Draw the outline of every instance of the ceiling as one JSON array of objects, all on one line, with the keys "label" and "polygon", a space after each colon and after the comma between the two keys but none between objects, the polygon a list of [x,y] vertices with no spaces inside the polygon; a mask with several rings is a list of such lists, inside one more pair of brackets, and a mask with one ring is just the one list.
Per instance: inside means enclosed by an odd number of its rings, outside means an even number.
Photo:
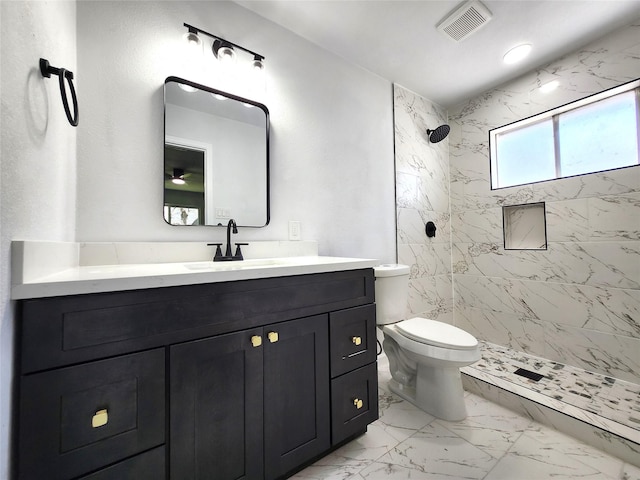
[{"label": "ceiling", "polygon": [[[238,4],[322,47],[392,82],[397,83],[444,107],[451,107],[571,52],[608,33],[640,17],[640,0],[483,0],[482,4],[492,13],[491,20],[467,38],[457,42],[439,32],[436,27],[441,20],[466,2],[461,0],[237,0]],[[534,47],[528,58],[516,65],[505,65],[501,58],[512,46],[528,42]]]}]

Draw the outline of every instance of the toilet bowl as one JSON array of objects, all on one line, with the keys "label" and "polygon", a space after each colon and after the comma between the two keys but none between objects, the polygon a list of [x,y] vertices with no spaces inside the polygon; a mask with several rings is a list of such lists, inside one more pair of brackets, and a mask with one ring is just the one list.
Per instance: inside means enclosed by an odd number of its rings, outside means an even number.
[{"label": "toilet bowl", "polygon": [[404,265],[388,264],[375,267],[376,320],[384,335],[383,348],[388,358],[392,378],[389,383],[390,390],[426,412],[439,418],[452,421],[459,421],[467,416],[461,379],[460,367],[472,364],[481,358],[477,339],[460,328],[438,321],[416,317],[404,320],[408,290],[409,267]]}]

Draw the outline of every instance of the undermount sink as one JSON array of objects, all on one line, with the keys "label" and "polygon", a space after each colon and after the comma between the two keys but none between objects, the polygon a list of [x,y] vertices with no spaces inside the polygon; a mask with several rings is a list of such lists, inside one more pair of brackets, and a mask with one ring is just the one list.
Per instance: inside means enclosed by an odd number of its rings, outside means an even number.
[{"label": "undermount sink", "polygon": [[212,262],[214,261],[186,263],[184,265],[188,270],[199,271],[220,271],[239,270],[271,266],[285,265],[284,259],[255,259],[253,260],[229,261]]}]

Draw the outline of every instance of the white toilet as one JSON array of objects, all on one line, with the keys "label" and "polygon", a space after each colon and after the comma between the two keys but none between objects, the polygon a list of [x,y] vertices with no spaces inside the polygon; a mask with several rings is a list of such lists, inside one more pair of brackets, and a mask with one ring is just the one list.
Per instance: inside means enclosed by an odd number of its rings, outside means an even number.
[{"label": "white toilet", "polygon": [[467,332],[454,326],[437,321],[420,318],[404,319],[408,293],[409,267],[405,265],[385,264],[374,268],[375,273],[376,323],[383,328],[384,337],[383,348],[388,358],[392,379],[389,383],[390,390],[428,413],[445,420],[458,421],[463,419],[467,416],[461,379],[460,368],[480,360],[480,352],[477,339]]}]

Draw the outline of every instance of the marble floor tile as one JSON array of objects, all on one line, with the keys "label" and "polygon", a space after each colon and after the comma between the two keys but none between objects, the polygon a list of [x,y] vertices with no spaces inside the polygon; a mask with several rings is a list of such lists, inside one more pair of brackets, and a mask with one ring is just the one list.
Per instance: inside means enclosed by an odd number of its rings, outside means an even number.
[{"label": "marble floor tile", "polygon": [[408,402],[403,400],[393,393],[380,389],[379,394],[379,423],[383,424],[386,428],[391,429],[402,430],[406,434],[402,440],[412,435],[415,431],[431,423],[435,418]]},{"label": "marble floor tile", "polygon": [[416,434],[400,444],[378,461],[401,466],[430,474],[428,478],[439,479],[449,479],[453,478],[468,479],[482,479],[491,470],[498,460],[437,423],[436,421],[419,430]]},{"label": "marble floor tile", "polygon": [[486,476],[484,480],[531,480],[560,479],[589,479],[608,480],[619,477],[622,467],[622,462],[620,462],[620,468],[615,471],[602,472],[566,455],[563,451],[554,449],[554,447],[524,433],[515,443],[507,454],[501,459],[493,470]]},{"label": "marble floor tile", "polygon": [[623,470],[621,478],[623,480],[640,480],[640,468],[633,466],[634,465],[625,464],[623,468]]},{"label": "marble floor tile", "polygon": [[475,395],[467,395],[466,400],[468,415],[463,421],[451,422],[438,419],[434,422],[439,424],[495,458],[499,458],[504,455],[523,432],[533,424],[531,420],[524,417],[501,406]]},{"label": "marble floor tile", "polygon": [[410,436],[415,433],[415,430],[411,430],[389,426],[378,420],[378,421],[370,425],[366,434],[359,437],[335,451],[336,454],[348,459],[373,461],[380,457]]},{"label": "marble floor tile", "polygon": [[543,480],[554,479],[640,480],[640,469],[619,459],[471,393],[466,393],[468,417],[460,422],[449,422],[435,418],[389,392],[386,386],[389,377],[386,359],[381,355],[379,363],[379,376],[380,418],[368,427],[368,432],[345,445],[293,476],[294,479],[351,480],[459,480],[467,479],[488,480]]},{"label": "marble floor tile", "polygon": [[622,470],[624,463],[620,460],[599,450],[594,447],[578,442],[573,438],[560,432],[538,424],[534,424],[532,428],[528,429],[526,433],[526,437],[534,440],[544,445],[546,449],[565,456],[567,458],[581,463],[599,472],[605,472],[615,478],[619,478],[619,474]]}]

